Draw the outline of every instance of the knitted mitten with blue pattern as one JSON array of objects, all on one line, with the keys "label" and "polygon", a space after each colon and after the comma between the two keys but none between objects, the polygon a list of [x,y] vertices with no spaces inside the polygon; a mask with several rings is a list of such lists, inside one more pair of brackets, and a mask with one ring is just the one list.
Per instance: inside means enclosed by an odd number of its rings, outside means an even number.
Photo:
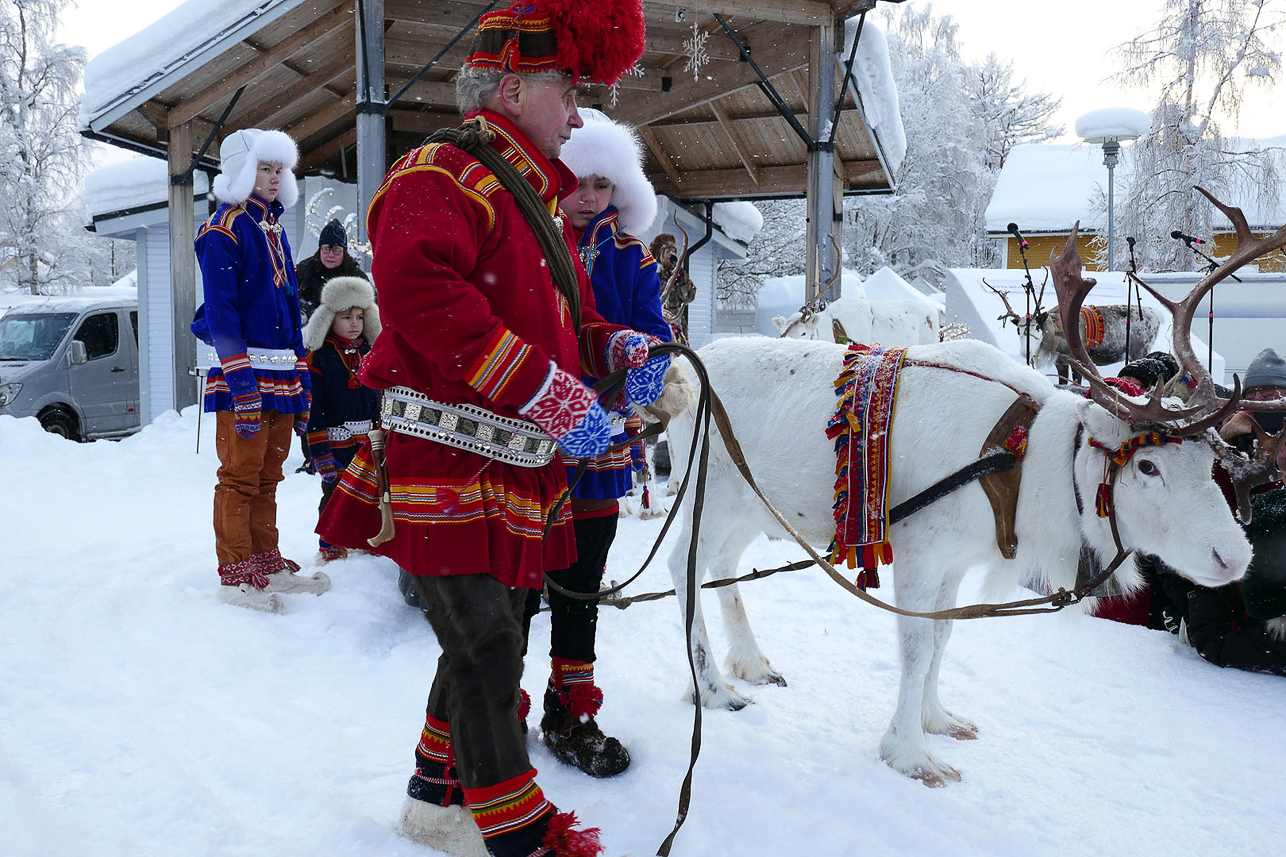
[{"label": "knitted mitten with blue pattern", "polygon": [[626,368],[625,393],[631,404],[646,405],[653,402],[661,395],[664,375],[672,360],[671,354],[658,355],[649,359],[649,348],[665,343],[662,339],[635,331],[621,331],[610,337],[607,353],[609,372]]},{"label": "knitted mitten with blue pattern", "polygon": [[551,360],[549,371],[541,388],[528,402],[518,409],[521,414],[539,426],[569,455],[578,458],[594,457],[606,451],[611,441],[611,425],[607,414],[599,404],[595,395],[580,379],[557,366]]}]

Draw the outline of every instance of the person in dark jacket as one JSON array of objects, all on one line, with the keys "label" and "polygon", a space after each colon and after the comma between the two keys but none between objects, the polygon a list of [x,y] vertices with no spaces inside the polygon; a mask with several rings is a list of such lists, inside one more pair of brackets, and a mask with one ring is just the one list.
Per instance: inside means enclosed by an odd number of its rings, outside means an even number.
[{"label": "person in dark jacket", "polygon": [[322,229],[318,238],[318,247],[314,255],[300,262],[296,269],[296,276],[299,286],[299,298],[304,324],[308,321],[321,302],[321,292],[324,285],[331,279],[339,276],[369,279],[349,252],[346,230],[338,219],[332,219]]},{"label": "person in dark jacket", "polygon": [[[670,340],[670,328],[662,314],[657,264],[644,244],[632,234],[649,226],[657,213],[656,196],[644,173],[642,147],[632,130],[593,110],[582,111],[583,127],[574,131],[562,151],[562,160],[580,181],[575,192],[561,199],[561,206],[576,234],[579,254],[592,285],[596,308],[606,321],[627,326],[662,341]],[[595,646],[598,600],[570,598],[551,588],[549,595],[551,635],[551,673],[545,690],[541,728],[543,740],[557,759],[596,777],[614,776],[627,769],[631,758],[618,739],[604,735],[595,719],[604,697],[594,678]],[[632,488],[632,459],[629,445],[593,458],[571,493],[577,558],[569,567],[549,572],[550,580],[576,593],[598,592],[618,521],[618,500]],[[539,610],[540,590],[531,590],[525,606],[524,631],[529,634],[530,620]],[[614,413],[614,443],[627,440],[627,413]],[[569,462],[568,480],[575,478],[575,463]]]},{"label": "person in dark jacket", "polygon": [[[313,395],[306,440],[315,471],[322,479],[322,496],[319,506],[319,515],[326,507],[341,471],[345,469],[377,421],[380,402],[379,393],[359,383],[358,374],[362,359],[382,329],[373,289],[367,280],[356,277],[334,277],[321,289],[319,305],[303,331],[303,343],[307,350]],[[319,551],[323,562],[345,558],[348,550],[319,539]]]}]

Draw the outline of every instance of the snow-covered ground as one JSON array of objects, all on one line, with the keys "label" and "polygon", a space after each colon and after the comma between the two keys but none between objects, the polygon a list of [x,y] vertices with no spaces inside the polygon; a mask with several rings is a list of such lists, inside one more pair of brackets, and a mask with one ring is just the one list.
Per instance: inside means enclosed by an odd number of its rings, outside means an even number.
[{"label": "snow-covered ground", "polygon": [[[217,602],[210,504],[217,463],[209,418],[196,454],[196,412],[189,408],[123,441],[76,445],[41,432],[34,420],[0,419],[0,853],[9,857],[108,855],[426,855],[434,853],[398,837],[395,826],[438,650],[427,622],[400,600],[391,563],[364,555],[327,567],[335,587],[324,596],[289,596],[286,615],[254,613]],[[675,855],[1230,855],[1275,853],[1285,838],[1286,681],[1208,666],[1169,635],[1081,616],[1039,616],[958,622],[942,672],[946,705],[980,725],[978,742],[931,737],[932,749],[963,772],[964,782],[934,791],[895,773],[875,757],[896,697],[898,666],[893,618],[844,594],[818,571],[774,575],[742,589],[762,647],[791,684],[751,689],[757,703],[740,712],[707,711],[690,815],[674,846]],[[533,737],[532,757],[548,796],[601,830],[611,857],[652,855],[673,824],[692,726],[680,619],[672,599],[602,613],[597,671],[607,699],[600,721],[632,750],[634,766],[616,780],[596,781],[555,762]],[[291,472],[279,492],[283,552],[310,564],[319,482]],[[621,580],[636,568],[662,522],[623,519],[608,575]],[[746,552],[746,568],[778,566],[802,555],[783,542],[760,540]],[[534,696],[545,684],[547,626],[539,616],[524,684]],[[669,588],[663,563],[643,574],[637,592]],[[710,594],[707,613],[720,651],[718,611]]]}]

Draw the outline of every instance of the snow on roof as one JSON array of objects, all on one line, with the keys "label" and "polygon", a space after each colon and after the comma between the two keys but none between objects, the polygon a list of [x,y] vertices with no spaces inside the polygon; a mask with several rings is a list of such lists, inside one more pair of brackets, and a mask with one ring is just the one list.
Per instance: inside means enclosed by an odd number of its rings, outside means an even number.
[{"label": "snow on roof", "polygon": [[[856,87],[866,124],[883,156],[891,177],[899,169],[907,150],[907,142],[901,116],[897,91],[893,80],[886,37],[878,27],[868,21],[863,24],[861,37],[851,76]],[[842,62],[846,63],[857,30],[858,18],[850,18],[845,21],[843,46],[836,52]]]},{"label": "snow on roof", "polygon": [[[89,218],[155,204],[168,202],[168,165],[159,158],[139,157],[103,165],[87,176],[81,193]],[[208,176],[197,170],[193,177],[193,192],[196,196],[208,193]]]},{"label": "snow on roof", "polygon": [[1089,142],[1101,142],[1107,139],[1130,139],[1145,136],[1150,128],[1151,121],[1148,113],[1132,108],[1104,108],[1084,114],[1076,120],[1075,127],[1077,136]]},{"label": "snow on roof", "polygon": [[1051,232],[1068,232],[1077,220],[1081,221],[1082,232],[1095,229],[1097,215],[1092,206],[1099,192],[1107,192],[1107,170],[1104,165],[1101,147],[1089,144],[1046,144],[1030,143],[1017,145],[1012,148],[1000,173],[985,215],[985,227],[988,232],[1006,232],[1008,222],[1016,222],[1024,233]]},{"label": "snow on roof", "polygon": [[[1095,202],[1107,189],[1107,173],[1101,146],[1087,143],[1073,144],[1028,143],[1014,146],[1001,170],[985,216],[985,227],[988,233],[1005,233],[1009,222],[1016,222],[1023,233],[1067,233],[1078,219],[1083,233],[1102,228]],[[1286,192],[1280,193],[1277,207],[1265,207],[1260,204],[1256,188],[1234,186],[1229,193],[1231,204],[1241,207],[1251,226],[1276,228],[1286,221]],[[1231,152],[1286,147],[1286,135],[1263,139],[1229,138],[1224,147]],[[1115,176],[1118,205],[1132,175],[1131,146],[1124,146]],[[1222,215],[1216,213],[1216,222],[1227,223]]]},{"label": "snow on roof", "polygon": [[729,237],[744,244],[749,242],[762,228],[764,223],[762,213],[748,200],[713,204],[712,217],[715,223]]},{"label": "snow on roof", "polygon": [[101,115],[130,101],[177,69],[195,61],[202,61],[209,50],[229,37],[240,38],[239,31],[249,24],[257,24],[262,18],[274,19],[302,4],[306,0],[221,0],[217,4],[205,0],[189,0],[143,30],[99,54],[86,65],[84,76],[85,91],[81,100],[80,120],[82,127],[88,127]]}]

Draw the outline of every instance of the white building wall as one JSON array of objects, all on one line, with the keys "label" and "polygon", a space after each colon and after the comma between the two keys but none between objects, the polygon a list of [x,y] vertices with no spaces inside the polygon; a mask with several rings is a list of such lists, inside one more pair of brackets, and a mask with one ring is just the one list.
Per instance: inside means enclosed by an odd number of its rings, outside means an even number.
[{"label": "white building wall", "polygon": [[688,337],[691,348],[699,348],[712,340],[712,334],[715,328],[715,298],[716,294],[714,253],[712,244],[708,244],[689,256],[689,275],[698,290],[688,309],[689,319]]},{"label": "white building wall", "polygon": [[173,387],[173,362],[170,358],[172,347],[172,303],[170,289],[169,227],[162,225],[139,230],[138,251],[140,328],[143,335],[140,344],[140,388],[142,404],[142,421],[146,425],[174,406]]}]

